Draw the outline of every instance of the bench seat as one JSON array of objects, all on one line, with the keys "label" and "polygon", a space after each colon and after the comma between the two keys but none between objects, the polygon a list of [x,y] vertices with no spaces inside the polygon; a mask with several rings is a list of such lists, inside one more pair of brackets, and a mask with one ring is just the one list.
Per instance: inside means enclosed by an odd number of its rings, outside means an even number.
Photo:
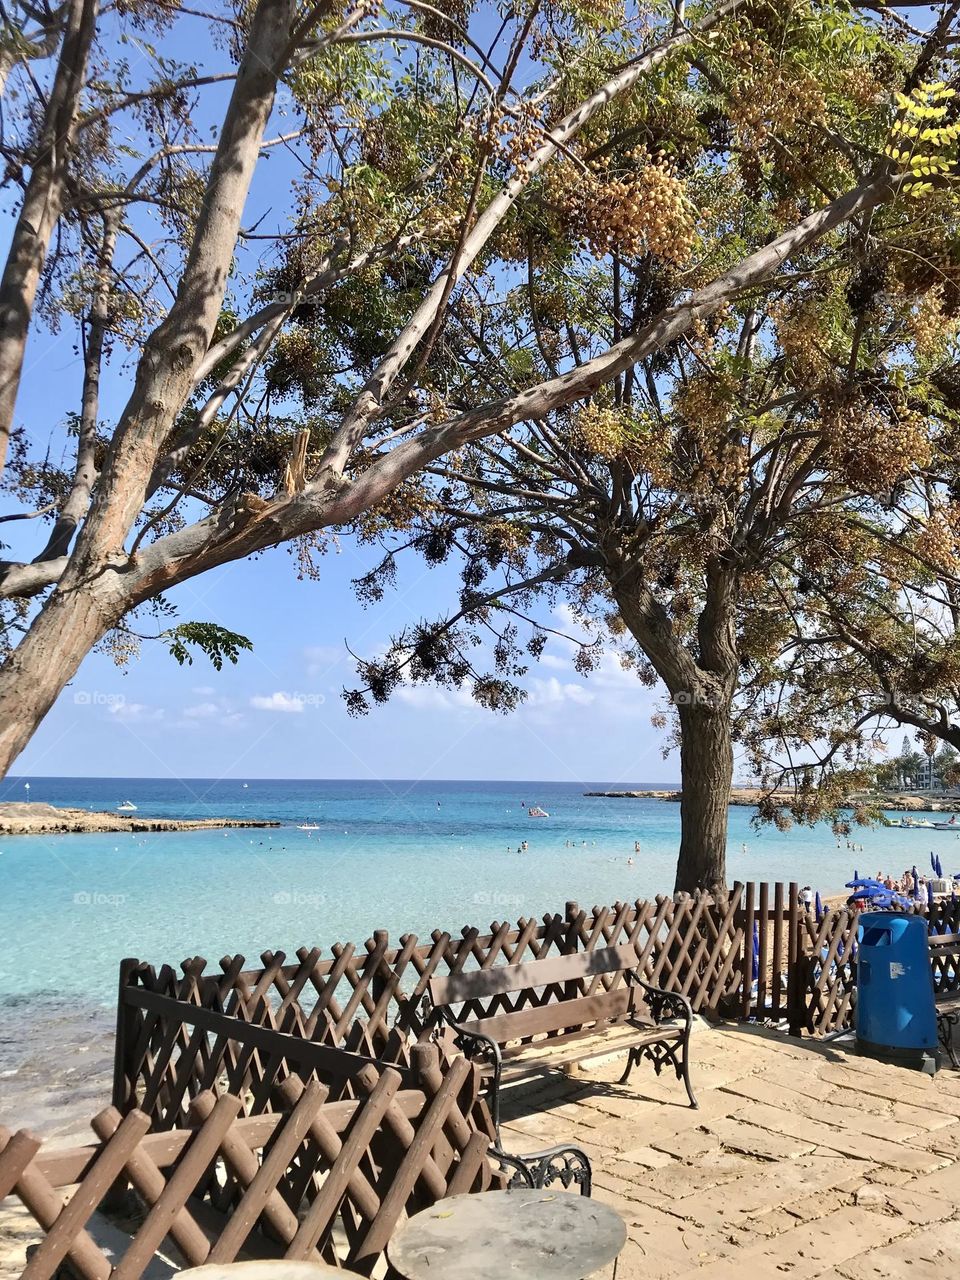
[{"label": "bench seat", "polygon": [[457,1049],[477,1063],[489,1081],[491,1110],[498,1134],[501,1086],[594,1058],[625,1052],[628,1058],[620,1083],[627,1081],[633,1067],[646,1057],[659,1075],[664,1066],[671,1066],[685,1086],[691,1107],[698,1106],[689,1078],[689,1041],[692,1019],[690,1003],[684,996],[655,987],[641,978],[635,947],[628,945],[458,973],[431,980],[427,988],[427,1010],[439,1028],[445,1023]]}]

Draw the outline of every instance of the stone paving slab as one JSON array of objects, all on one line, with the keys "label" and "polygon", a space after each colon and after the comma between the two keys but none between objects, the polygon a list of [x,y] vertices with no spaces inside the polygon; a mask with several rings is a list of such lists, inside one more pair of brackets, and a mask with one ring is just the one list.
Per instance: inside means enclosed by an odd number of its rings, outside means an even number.
[{"label": "stone paving slab", "polygon": [[871,1249],[840,1264],[832,1274],[847,1280],[946,1280],[960,1272],[960,1225],[954,1220],[939,1225],[935,1232],[930,1231],[903,1237],[888,1246]]},{"label": "stone paving slab", "polygon": [[[681,1084],[666,1072],[658,1079],[645,1063],[620,1087],[621,1061],[611,1060],[567,1078],[550,1076],[524,1099],[512,1097],[505,1107],[504,1142],[508,1149],[528,1150],[562,1139],[584,1145],[595,1164],[595,1196],[619,1209],[628,1225],[628,1242],[618,1261],[600,1274],[600,1280],[785,1280],[864,1280],[942,1277],[960,1272],[960,1073],[942,1069],[936,1078],[856,1056],[849,1042],[816,1043],[757,1028],[723,1027],[699,1033],[693,1042],[693,1082],[702,1106],[697,1112],[687,1107]],[[525,1111],[535,1100],[538,1113]]]}]

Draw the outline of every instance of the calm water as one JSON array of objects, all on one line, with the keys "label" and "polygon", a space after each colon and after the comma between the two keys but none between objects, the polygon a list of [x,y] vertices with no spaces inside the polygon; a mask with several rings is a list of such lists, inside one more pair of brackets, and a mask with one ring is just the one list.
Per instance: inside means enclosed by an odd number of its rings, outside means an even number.
[{"label": "calm water", "polygon": [[[263,951],[365,939],[376,928],[421,934],[560,910],[569,898],[588,906],[672,890],[680,816],[675,803],[584,798],[582,784],[250,781],[41,779],[8,779],[0,787],[0,798],[110,810],[130,798],[143,816],[269,818],[285,824],[279,830],[0,838],[0,1003],[37,1004],[37,997],[76,993],[108,1005],[114,998],[118,962],[127,956],[171,964],[200,953],[215,966],[223,954],[241,952],[253,961]],[[960,842],[952,833],[867,830],[857,833],[863,855],[838,848],[829,828],[754,831],[747,808],[730,810],[730,878],[808,881],[825,892],[841,888],[856,864],[863,873],[928,865],[931,848],[940,853],[946,873],[960,870]],[[533,804],[548,810],[549,819],[527,818]],[[298,823],[317,823],[318,831],[296,829]],[[517,845],[525,838],[530,850],[518,856]],[[628,865],[637,838],[642,852]]]}]

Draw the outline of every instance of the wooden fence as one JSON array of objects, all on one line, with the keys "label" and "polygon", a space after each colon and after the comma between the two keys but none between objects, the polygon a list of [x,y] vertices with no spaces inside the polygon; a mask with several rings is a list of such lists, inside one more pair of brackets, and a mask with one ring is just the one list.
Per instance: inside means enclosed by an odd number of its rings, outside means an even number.
[{"label": "wooden fence", "polygon": [[[366,1065],[355,1075],[356,1099],[331,1101],[323,1084],[288,1078],[277,1085],[278,1109],[255,1116],[243,1116],[241,1097],[204,1091],[192,1099],[187,1126],[151,1133],[151,1116],[141,1110],[105,1109],[92,1122],[97,1144],[51,1151],[24,1129],[13,1135],[0,1128],[0,1200],[12,1193],[20,1199],[42,1228],[42,1239],[21,1274],[21,1280],[51,1280],[64,1264],[82,1280],[138,1280],[158,1250],[176,1266],[231,1262],[240,1257],[326,1261],[367,1275],[381,1263],[387,1243],[402,1213],[412,1213],[446,1196],[503,1186],[503,1177],[486,1156],[494,1135],[488,1111],[478,1096],[478,1071],[461,1058],[441,1074],[435,1046],[422,1045],[413,1052],[416,1088],[406,1088],[398,1071]],[[139,1205],[117,1250],[113,1240],[109,1255],[98,1241],[94,1215],[120,1180],[131,1184]]]},{"label": "wooden fence", "polygon": [[[819,921],[812,913],[798,912],[798,938],[790,966],[790,980],[793,990],[790,1006],[789,1028],[792,1034],[827,1035],[852,1026],[854,993],[856,985],[856,944],[859,913],[853,907],[827,911]],[[926,922],[930,940],[956,938],[960,932],[960,900],[951,898],[935,902],[928,908],[916,911]],[[960,992],[960,958],[948,950],[932,956],[931,965],[935,992],[939,997]]]},{"label": "wooden fence", "polygon": [[[325,957],[320,948],[300,948],[294,964],[282,953],[263,952],[259,968],[247,968],[244,956],[223,957],[219,972],[207,972],[207,962],[199,956],[183,962],[179,971],[127,959],[121,967],[113,1102],[121,1112],[143,1109],[157,1129],[183,1125],[192,1098],[209,1089],[236,1092],[251,1115],[270,1107],[276,1083],[290,1076],[320,1079],[337,1098],[353,1096],[352,1079],[370,1063],[388,1062],[405,1072],[411,1046],[432,1036],[434,1025],[424,1012],[423,997],[431,977],[612,946],[632,945],[647,981],[688,996],[695,1011],[714,1016],[782,1019],[788,1016],[789,972],[800,953],[800,913],[797,885],[737,885],[725,899],[680,896],[583,909],[571,901],[563,913],[491,925],[487,933],[467,926],[458,937],[436,930],[428,943],[406,934],[393,946],[386,932],[377,932],[362,947],[336,943]],[[504,1012],[506,997],[494,997],[488,1006],[464,1009],[465,1018]],[[518,1007],[538,1007],[550,994],[533,990],[521,994]],[[614,973],[601,979],[608,990],[624,979]],[[581,979],[573,995],[586,994],[585,981]]]}]

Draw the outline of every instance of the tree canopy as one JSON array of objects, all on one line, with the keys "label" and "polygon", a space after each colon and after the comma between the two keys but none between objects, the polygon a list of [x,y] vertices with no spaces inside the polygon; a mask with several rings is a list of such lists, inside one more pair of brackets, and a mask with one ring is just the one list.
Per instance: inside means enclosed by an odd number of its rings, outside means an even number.
[{"label": "tree canopy", "polygon": [[[827,566],[824,545],[854,559],[861,526],[896,537],[888,499],[897,485],[940,484],[953,408],[944,378],[957,309],[954,175],[959,131],[954,82],[957,4],[927,9],[817,0],[629,4],[565,0],[506,6],[323,3],[305,8],[280,0],[202,12],[148,0],[98,10],[95,0],[74,0],[49,18],[57,36],[9,46],[3,145],[20,204],[0,288],[0,444],[9,436],[7,528],[44,531],[34,550],[0,566],[9,653],[0,672],[0,765],[7,769],[89,649],[152,608],[180,660],[190,642],[231,659],[243,639],[196,622],[172,625],[164,592],[217,565],[286,541],[303,573],[317,574],[328,531],[346,528],[391,552],[360,588],[376,601],[405,542],[432,559],[464,556],[464,594],[447,626],[426,625],[366,672],[373,697],[388,693],[400,664],[415,677],[468,682],[487,705],[511,706],[520,668],[541,642],[512,621],[496,630],[492,669],[470,662],[471,632],[543,592],[561,593],[589,627],[582,662],[613,632],[642,677],[666,683],[692,770],[712,775],[684,822],[704,831],[690,847],[683,885],[720,880],[716,827],[732,764],[731,746],[782,674],[794,618],[811,630],[803,565]],[[29,338],[56,326],[74,326],[84,365],[59,438],[15,416]]]}]

